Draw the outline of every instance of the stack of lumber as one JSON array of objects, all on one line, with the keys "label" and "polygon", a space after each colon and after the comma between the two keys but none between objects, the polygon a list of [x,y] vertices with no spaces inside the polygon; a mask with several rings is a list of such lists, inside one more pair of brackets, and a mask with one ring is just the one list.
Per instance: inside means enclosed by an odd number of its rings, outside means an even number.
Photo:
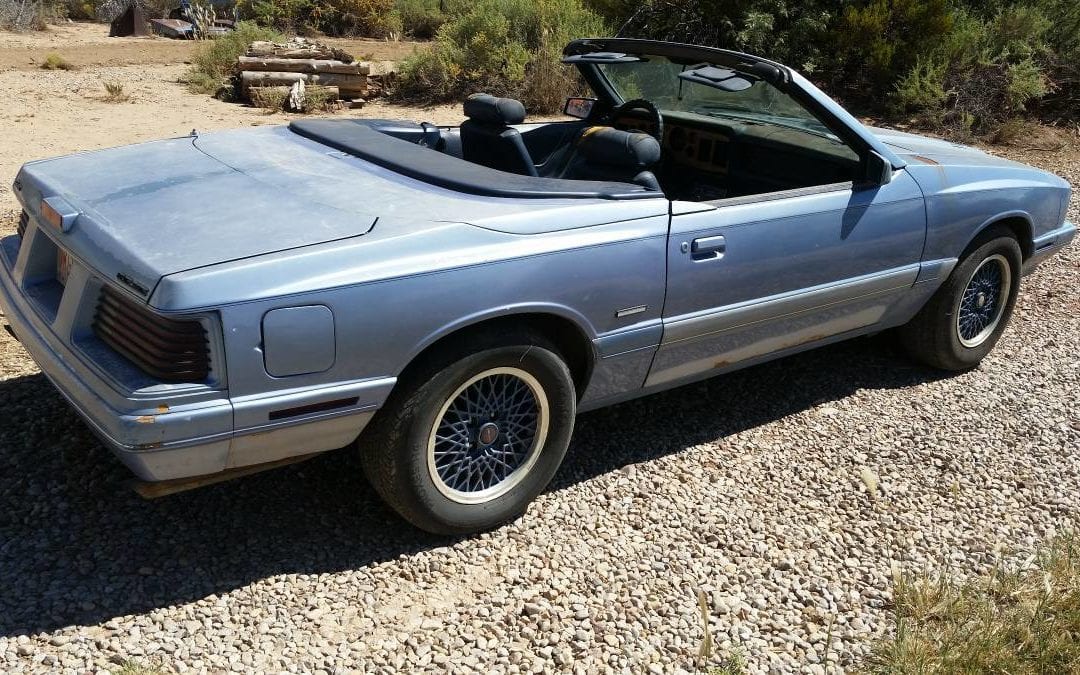
[{"label": "stack of lumber", "polygon": [[355,62],[352,56],[338,49],[300,38],[296,38],[286,43],[277,43],[258,41],[251,44],[245,56],[239,57],[237,68],[239,72],[243,91],[250,97],[251,89],[258,87],[292,87],[297,81],[329,88],[336,99],[362,99],[367,95],[370,66],[367,62]]}]

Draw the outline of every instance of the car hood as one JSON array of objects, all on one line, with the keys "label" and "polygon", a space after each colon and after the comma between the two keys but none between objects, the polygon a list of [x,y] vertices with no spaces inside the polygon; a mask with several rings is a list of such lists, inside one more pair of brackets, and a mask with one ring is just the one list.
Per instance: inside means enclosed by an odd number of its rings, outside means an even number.
[{"label": "car hood", "polygon": [[926,164],[976,166],[1008,166],[1021,167],[1025,165],[991,155],[976,148],[947,141],[889,129],[871,128],[870,131],[905,161]]}]

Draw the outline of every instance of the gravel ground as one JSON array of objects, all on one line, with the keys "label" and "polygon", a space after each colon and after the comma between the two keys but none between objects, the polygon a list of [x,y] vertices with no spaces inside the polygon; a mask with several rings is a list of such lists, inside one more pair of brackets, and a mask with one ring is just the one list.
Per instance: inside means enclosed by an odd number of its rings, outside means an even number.
[{"label": "gravel ground", "polygon": [[[493,671],[692,671],[703,633],[695,596],[703,590],[710,604],[709,627],[723,656],[741,655],[750,671],[852,669],[889,627],[891,569],[947,565],[962,574],[990,566],[1000,555],[1024,555],[1047,537],[1075,524],[1080,478],[1080,252],[1075,246],[1024,281],[1015,319],[994,353],[975,371],[950,378],[908,363],[884,336],[837,345],[581,417],[566,463],[553,484],[521,520],[483,536],[454,540],[425,535],[403,525],[372,493],[349,452],[330,453],[308,463],[148,503],[126,489],[129,473],[101,447],[13,341],[0,335],[0,580],[0,671],[117,671],[125,661],[170,671],[384,671],[422,668]],[[1055,170],[1080,186],[1076,147],[1056,152],[1009,153]],[[876,501],[869,498],[864,477],[880,480]]]}]

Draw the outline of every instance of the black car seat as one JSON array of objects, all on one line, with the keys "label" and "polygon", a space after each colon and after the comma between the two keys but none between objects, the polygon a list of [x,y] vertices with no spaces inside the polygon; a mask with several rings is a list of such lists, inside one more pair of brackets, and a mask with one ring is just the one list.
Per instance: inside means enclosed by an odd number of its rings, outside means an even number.
[{"label": "black car seat", "polygon": [[464,113],[468,119],[460,127],[462,155],[465,160],[491,168],[522,175],[537,176],[537,170],[519,132],[509,125],[522,123],[525,117],[525,109],[522,103],[513,99],[496,97],[481,93],[469,96],[464,103]]},{"label": "black car seat", "polygon": [[574,151],[560,177],[566,179],[628,182],[634,183],[655,191],[661,191],[658,181],[650,168],[660,160],[661,150],[659,142],[651,135],[637,131],[623,131],[611,127],[595,126],[584,129],[575,143]]}]

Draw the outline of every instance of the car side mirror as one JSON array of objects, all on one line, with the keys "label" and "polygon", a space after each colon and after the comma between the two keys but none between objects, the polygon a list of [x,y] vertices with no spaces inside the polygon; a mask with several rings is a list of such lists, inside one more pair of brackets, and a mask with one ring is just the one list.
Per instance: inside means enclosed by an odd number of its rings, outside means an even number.
[{"label": "car side mirror", "polygon": [[569,97],[565,103],[563,111],[567,116],[579,119],[588,119],[598,99],[593,98],[577,97]]},{"label": "car side mirror", "polygon": [[893,175],[893,169],[891,163],[886,159],[876,152],[871,150],[867,154],[862,164],[862,174],[860,182],[864,185],[873,186],[881,186],[891,182]]}]

